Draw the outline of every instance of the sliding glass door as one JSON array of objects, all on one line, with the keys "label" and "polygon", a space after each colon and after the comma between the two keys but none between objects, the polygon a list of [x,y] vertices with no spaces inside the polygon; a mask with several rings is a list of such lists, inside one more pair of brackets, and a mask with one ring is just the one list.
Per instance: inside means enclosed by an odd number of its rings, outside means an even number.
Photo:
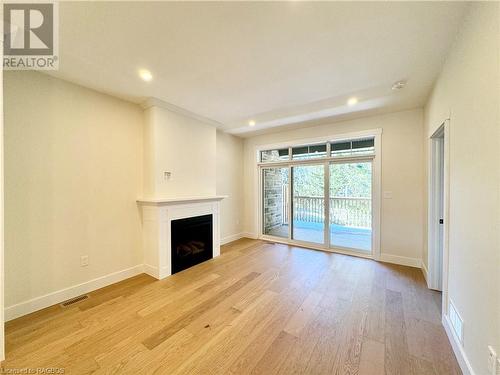
[{"label": "sliding glass door", "polygon": [[342,162],[329,164],[329,226],[330,246],[335,247],[353,249],[365,252],[371,252],[372,246],[372,165],[371,161],[365,161],[361,162]]},{"label": "sliding glass door", "polygon": [[321,164],[318,165],[298,165],[292,167],[293,190],[292,211],[293,220],[292,233],[292,239],[312,243],[324,244],[325,238],[325,165]]},{"label": "sliding glass door", "polygon": [[355,251],[362,254],[379,256],[379,200],[375,199],[380,191],[380,163],[375,154],[375,137],[367,137],[350,140],[341,140],[317,144],[262,150],[259,154],[261,176],[262,206],[262,234],[289,242],[307,244],[325,249],[336,249],[344,251]]}]

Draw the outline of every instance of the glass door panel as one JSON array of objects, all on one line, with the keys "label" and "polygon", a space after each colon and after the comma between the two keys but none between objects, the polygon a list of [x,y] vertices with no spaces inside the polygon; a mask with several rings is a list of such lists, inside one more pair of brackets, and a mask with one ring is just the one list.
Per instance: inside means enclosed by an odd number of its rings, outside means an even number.
[{"label": "glass door panel", "polygon": [[285,238],[289,238],[289,220],[288,216],[289,210],[289,195],[288,191],[289,177],[289,167],[273,167],[262,169],[263,203],[263,234]]},{"label": "glass door panel", "polygon": [[293,216],[292,239],[309,242],[324,244],[325,234],[325,219],[324,215],[325,211],[325,164],[318,165],[300,165],[292,167],[293,184],[292,182],[293,197],[292,216]]},{"label": "glass door panel", "polygon": [[336,163],[330,164],[329,169],[330,174],[329,178],[330,184],[329,220],[330,224],[329,232],[330,238],[330,246],[354,249],[369,253],[372,249],[372,163],[368,161],[366,162],[356,162]]}]

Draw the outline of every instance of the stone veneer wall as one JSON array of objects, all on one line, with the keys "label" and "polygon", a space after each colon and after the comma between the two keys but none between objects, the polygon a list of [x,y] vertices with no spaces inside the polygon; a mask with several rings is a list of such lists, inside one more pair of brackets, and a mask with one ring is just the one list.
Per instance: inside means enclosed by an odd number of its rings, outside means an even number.
[{"label": "stone veneer wall", "polygon": [[280,168],[264,169],[264,233],[268,233],[273,228],[282,224],[283,222],[282,212],[283,204],[283,184],[287,182],[284,179],[283,170]]}]

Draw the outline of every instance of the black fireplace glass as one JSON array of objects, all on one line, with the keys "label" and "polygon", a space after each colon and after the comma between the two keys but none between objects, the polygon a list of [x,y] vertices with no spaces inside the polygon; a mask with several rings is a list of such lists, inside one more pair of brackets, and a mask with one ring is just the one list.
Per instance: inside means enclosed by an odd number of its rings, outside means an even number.
[{"label": "black fireplace glass", "polygon": [[172,275],[200,263],[213,258],[213,215],[210,214],[171,221],[171,261]]}]

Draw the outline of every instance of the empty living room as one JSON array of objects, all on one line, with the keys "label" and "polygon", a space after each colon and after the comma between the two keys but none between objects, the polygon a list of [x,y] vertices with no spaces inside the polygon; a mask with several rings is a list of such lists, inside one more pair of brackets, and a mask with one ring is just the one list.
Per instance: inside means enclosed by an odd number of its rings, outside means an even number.
[{"label": "empty living room", "polygon": [[5,0],[0,4],[2,25],[0,91],[0,374],[139,374],[476,375],[500,375],[500,1],[374,1],[98,1]]}]

